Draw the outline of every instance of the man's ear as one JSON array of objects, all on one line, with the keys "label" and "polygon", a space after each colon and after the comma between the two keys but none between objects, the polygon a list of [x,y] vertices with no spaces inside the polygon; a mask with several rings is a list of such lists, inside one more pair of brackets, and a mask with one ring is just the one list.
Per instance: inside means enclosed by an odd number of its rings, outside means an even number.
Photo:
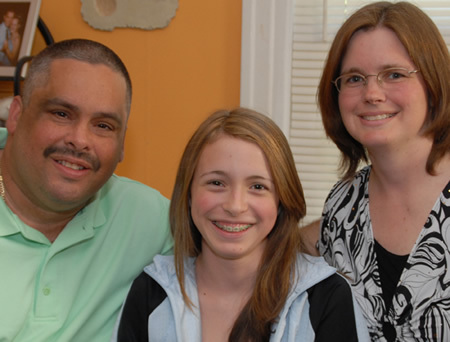
[{"label": "man's ear", "polygon": [[8,117],[6,123],[6,127],[8,131],[8,134],[14,134],[16,128],[18,124],[18,122],[22,113],[23,106],[21,97],[19,96],[15,96],[10,106]]},{"label": "man's ear", "polygon": [[126,126],[125,130],[122,140],[122,144],[121,148],[119,163],[123,161],[124,157],[125,150],[124,152],[125,144],[125,140],[127,128]]},{"label": "man's ear", "polygon": [[120,158],[119,156],[120,160],[119,158],[119,163],[123,161],[124,157],[124,144],[122,144],[122,148],[120,154]]}]

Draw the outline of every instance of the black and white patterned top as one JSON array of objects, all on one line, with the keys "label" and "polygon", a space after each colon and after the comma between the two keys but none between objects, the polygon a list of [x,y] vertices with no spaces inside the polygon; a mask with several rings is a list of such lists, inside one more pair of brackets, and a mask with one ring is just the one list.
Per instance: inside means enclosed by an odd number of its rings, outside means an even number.
[{"label": "black and white patterned top", "polygon": [[436,201],[420,234],[408,258],[395,291],[391,307],[387,309],[384,304],[372,229],[369,210],[368,181],[371,168],[369,165],[357,173],[353,180],[336,183],[325,202],[321,226],[321,233],[319,241],[319,250],[328,262],[351,279],[354,291],[368,324],[370,334],[373,341],[387,341],[383,334],[383,326],[390,325],[394,329],[398,341],[450,341],[450,194],[450,181],[446,186]]}]

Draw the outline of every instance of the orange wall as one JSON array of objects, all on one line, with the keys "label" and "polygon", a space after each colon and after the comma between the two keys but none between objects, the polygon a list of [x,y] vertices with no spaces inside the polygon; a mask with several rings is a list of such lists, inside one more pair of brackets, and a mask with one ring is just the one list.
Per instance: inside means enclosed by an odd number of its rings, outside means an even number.
[{"label": "orange wall", "polygon": [[[121,57],[128,68],[134,87],[132,108],[128,126],[125,150],[125,160],[118,166],[117,173],[140,181],[161,191],[165,196],[170,197],[179,159],[186,143],[193,131],[206,116],[217,109],[239,106],[240,62],[241,9],[241,0],[179,0],[179,6],[175,16],[165,29],[148,31],[137,29],[121,28],[108,32],[94,29],[85,22],[80,14],[81,0],[42,0],[40,14],[56,41],[71,38],[86,38],[96,40],[110,47]],[[46,45],[37,31],[32,54],[36,53]]]}]

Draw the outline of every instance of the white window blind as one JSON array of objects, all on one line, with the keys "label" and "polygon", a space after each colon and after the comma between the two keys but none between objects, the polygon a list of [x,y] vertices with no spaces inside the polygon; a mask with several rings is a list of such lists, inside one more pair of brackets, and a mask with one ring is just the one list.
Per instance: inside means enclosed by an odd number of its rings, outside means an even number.
[{"label": "white window blind", "polygon": [[[335,146],[330,140],[326,139],[316,101],[317,89],[327,52],[335,34],[343,22],[357,9],[363,5],[375,1],[347,0],[295,0],[292,23],[293,27],[292,34],[291,111],[289,139],[294,155],[298,172],[304,188],[308,212],[303,224],[308,223],[320,217],[325,199],[330,189],[338,179],[339,152]],[[412,1],[429,15],[439,28],[448,46],[450,43],[450,0],[425,1]]]}]

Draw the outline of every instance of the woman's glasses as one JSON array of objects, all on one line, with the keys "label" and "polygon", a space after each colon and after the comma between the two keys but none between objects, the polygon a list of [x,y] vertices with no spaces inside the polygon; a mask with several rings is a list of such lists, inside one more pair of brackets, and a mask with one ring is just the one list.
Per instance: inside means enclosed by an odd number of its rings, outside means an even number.
[{"label": "woman's glasses", "polygon": [[404,68],[388,68],[381,71],[376,75],[363,75],[356,72],[346,73],[340,76],[333,82],[340,93],[352,93],[361,91],[368,81],[368,77],[372,76],[376,77],[379,85],[385,89],[388,90],[396,88],[411,77],[415,73],[419,72],[419,70],[415,70],[409,71]]}]

